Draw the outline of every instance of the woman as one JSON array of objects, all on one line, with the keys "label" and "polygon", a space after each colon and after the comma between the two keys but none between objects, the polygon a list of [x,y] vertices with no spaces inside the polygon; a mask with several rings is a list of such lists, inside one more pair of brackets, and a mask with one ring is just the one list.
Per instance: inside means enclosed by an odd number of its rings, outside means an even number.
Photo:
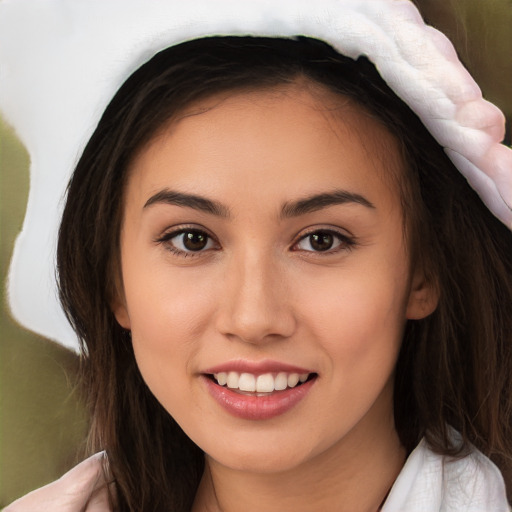
[{"label": "woman", "polygon": [[[58,266],[62,302],[84,349],[84,388],[92,411],[91,448],[107,450],[108,462],[98,474],[100,457],[91,460],[70,479],[84,478],[79,507],[98,499],[122,510],[316,510],[470,510],[506,510],[505,487],[497,469],[480,451],[493,458],[506,474],[510,448],[511,297],[511,233],[485,207],[413,112],[393,93],[367,59],[352,60],[314,39],[217,37],[197,39],[160,52],[126,81],[109,105],[85,149],[70,184],[59,237]],[[507,205],[493,202],[492,211],[508,223]],[[49,488],[50,499],[71,485]]]}]

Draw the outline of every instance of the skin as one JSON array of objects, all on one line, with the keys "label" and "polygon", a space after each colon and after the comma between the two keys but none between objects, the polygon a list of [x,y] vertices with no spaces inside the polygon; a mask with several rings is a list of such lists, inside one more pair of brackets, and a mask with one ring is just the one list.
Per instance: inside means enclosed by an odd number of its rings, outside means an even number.
[{"label": "skin", "polygon": [[[393,374],[405,322],[409,318],[423,318],[435,309],[437,296],[420,271],[410,267],[397,184],[388,174],[403,172],[397,144],[392,135],[361,108],[312,84],[299,83],[268,90],[234,93],[210,98],[188,108],[138,154],[131,166],[127,184],[121,242],[122,291],[112,306],[119,324],[130,330],[140,372],[156,397],[206,455],[206,466],[193,511],[330,511],[375,512],[404,464],[405,454],[396,435],[393,418]],[[208,367],[239,359],[251,361],[270,359],[307,368],[319,375],[307,396],[287,413],[265,421],[238,419],[221,408],[207,392],[200,376]],[[283,207],[316,194],[341,190],[362,196],[371,206],[350,201],[291,216],[282,215]],[[221,216],[180,205],[149,199],[165,189],[201,196],[220,203],[228,216]],[[175,254],[181,238],[171,235],[182,227],[202,230],[212,238],[203,251]],[[335,231],[333,248],[323,252],[313,250],[308,236],[312,230]]]}]

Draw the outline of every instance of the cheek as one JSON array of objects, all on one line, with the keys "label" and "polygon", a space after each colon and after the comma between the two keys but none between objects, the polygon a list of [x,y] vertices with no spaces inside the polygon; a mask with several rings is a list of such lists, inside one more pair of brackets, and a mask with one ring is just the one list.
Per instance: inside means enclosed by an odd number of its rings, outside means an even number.
[{"label": "cheek", "polygon": [[139,265],[134,254],[123,262],[124,289],[131,326],[133,347],[139,369],[145,381],[160,402],[169,410],[175,396],[180,396],[180,391],[185,389],[193,373],[195,357],[200,350],[204,332],[212,315],[212,287],[209,279],[199,279],[193,269],[174,272],[166,265]]},{"label": "cheek", "polygon": [[208,318],[212,305],[212,284],[214,277],[200,268],[175,268],[166,262],[166,256],[160,254],[152,261],[134,254],[123,261],[123,282],[129,315],[133,333],[138,332],[147,343],[154,343],[156,348],[164,350],[170,349],[168,339],[178,338],[186,344],[188,339],[195,339],[198,330],[201,330]]},{"label": "cheek", "polygon": [[374,271],[369,271],[367,266],[362,265],[360,271],[354,267],[342,269],[333,277],[333,272],[317,272],[315,277],[301,293],[302,314],[307,321],[303,322],[311,331],[311,336],[319,341],[334,367],[344,367],[343,371],[333,372],[341,378],[348,380],[348,375],[357,380],[357,373],[362,371],[383,377],[393,366],[400,346],[406,319],[406,304],[407,278],[400,270],[396,271],[384,264],[381,268],[374,266]]},{"label": "cheek", "polygon": [[392,279],[364,279],[360,276],[351,278],[347,276],[335,286],[328,287],[326,282],[322,292],[317,295],[311,293],[309,297],[309,326],[312,339],[316,339],[325,355],[326,366],[323,370],[330,393],[325,393],[324,412],[336,434],[348,429],[375,407],[386,420],[392,407],[393,376],[405,325],[405,313],[403,293],[398,293]]}]

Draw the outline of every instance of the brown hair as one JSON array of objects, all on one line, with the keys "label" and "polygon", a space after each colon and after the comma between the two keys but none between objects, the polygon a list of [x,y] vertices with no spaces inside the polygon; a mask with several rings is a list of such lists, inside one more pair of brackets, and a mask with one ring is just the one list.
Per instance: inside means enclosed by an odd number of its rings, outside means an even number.
[{"label": "brown hair", "polygon": [[[390,89],[365,57],[355,61],[340,55],[323,42],[305,38],[287,39],[220,37],[192,41],[164,50],[135,72],[112,99],[85,149],[70,182],[59,238],[58,271],[62,304],[82,344],[82,387],[91,413],[90,450],[107,449],[110,471],[116,482],[118,509],[130,511],[189,511],[203,470],[203,454],[150,393],[137,368],[129,334],[118,325],[109,307],[119,267],[119,239],[127,168],[135,153],[173,116],[194,101],[222,91],[270,87],[304,78],[353,99],[387,127],[401,145],[407,173],[402,179],[402,203],[412,255],[438,287],[441,294],[437,310],[424,320],[408,322],[396,369],[395,422],[401,441],[410,452],[424,435],[434,450],[444,454],[463,455],[471,443],[493,459],[502,470],[511,489],[512,454],[512,233],[491,215],[414,113]],[[459,430],[463,442],[455,443],[449,427]]]}]

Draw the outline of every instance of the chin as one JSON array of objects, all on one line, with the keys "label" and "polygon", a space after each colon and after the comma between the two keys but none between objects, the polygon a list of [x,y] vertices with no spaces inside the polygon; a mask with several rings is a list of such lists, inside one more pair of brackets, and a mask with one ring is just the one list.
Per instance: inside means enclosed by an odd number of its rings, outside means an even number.
[{"label": "chin", "polygon": [[275,447],[261,447],[261,445],[256,445],[250,449],[233,450],[231,453],[220,453],[212,455],[207,454],[205,455],[223,466],[229,468],[234,471],[248,473],[271,474],[287,472],[297,468],[309,458],[304,454],[297,452],[297,447],[276,450]]}]

